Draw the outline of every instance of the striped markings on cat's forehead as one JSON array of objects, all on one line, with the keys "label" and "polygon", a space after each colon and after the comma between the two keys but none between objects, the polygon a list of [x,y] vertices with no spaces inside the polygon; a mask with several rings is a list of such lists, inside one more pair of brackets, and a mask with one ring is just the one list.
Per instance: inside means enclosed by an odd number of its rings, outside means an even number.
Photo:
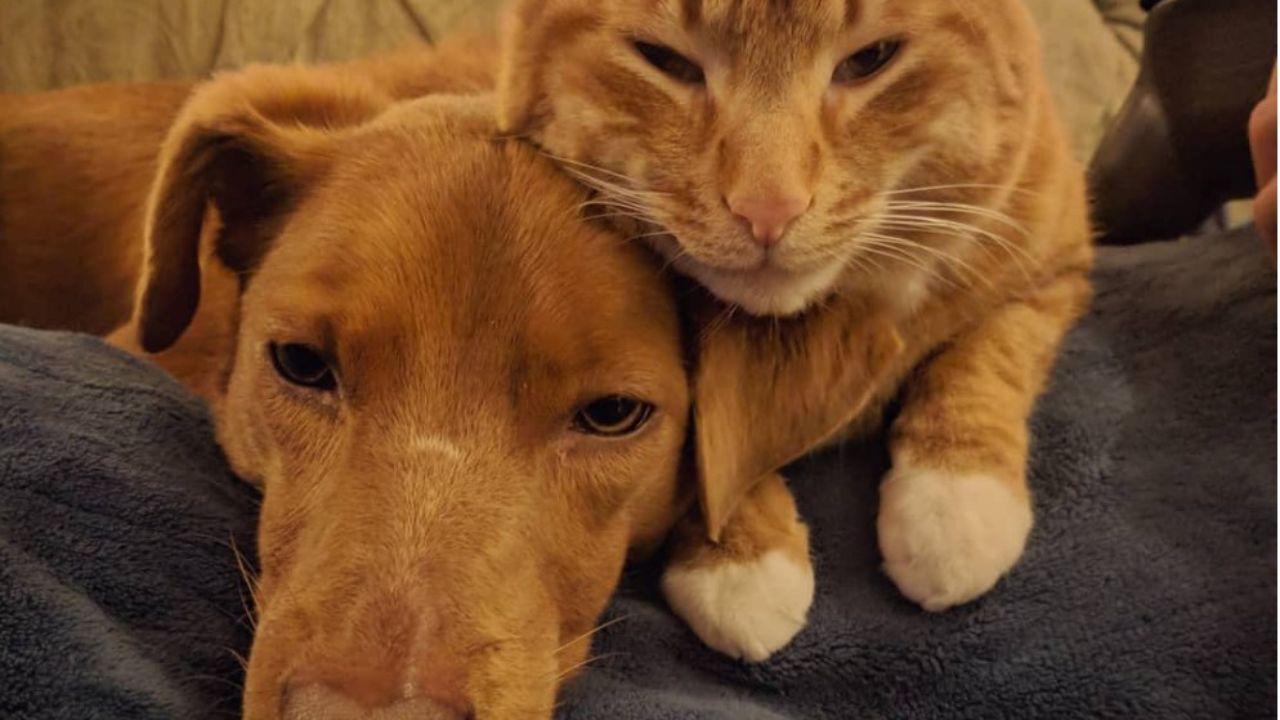
[{"label": "striped markings on cat's forehead", "polygon": [[855,20],[867,0],[675,0],[684,16],[693,21],[701,20],[706,14],[740,14],[753,11],[800,13],[812,12],[825,6],[841,8],[850,21]]},{"label": "striped markings on cat's forehead", "polygon": [[820,17],[825,12],[842,19],[846,25],[852,25],[862,17],[867,0],[675,0],[684,23],[689,26],[696,26],[709,21],[726,22],[743,25],[753,21],[775,21],[805,17]]}]

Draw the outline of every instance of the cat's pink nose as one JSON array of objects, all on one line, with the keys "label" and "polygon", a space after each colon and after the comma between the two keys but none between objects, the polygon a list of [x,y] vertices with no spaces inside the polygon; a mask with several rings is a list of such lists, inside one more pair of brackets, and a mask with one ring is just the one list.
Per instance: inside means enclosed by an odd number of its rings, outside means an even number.
[{"label": "cat's pink nose", "polygon": [[766,248],[771,247],[779,242],[791,224],[809,208],[812,198],[810,194],[771,194],[727,199],[730,211],[750,224],[753,237],[757,243]]}]

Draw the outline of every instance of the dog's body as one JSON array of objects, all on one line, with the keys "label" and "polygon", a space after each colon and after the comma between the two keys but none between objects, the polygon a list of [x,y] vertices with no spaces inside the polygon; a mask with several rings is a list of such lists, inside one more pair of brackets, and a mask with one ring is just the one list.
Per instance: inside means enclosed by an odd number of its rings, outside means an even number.
[{"label": "dog's body", "polygon": [[138,191],[150,184],[160,140],[190,90],[189,83],[138,85],[104,85],[77,87],[58,92],[23,96],[0,94],[0,320],[40,327],[69,328],[101,335],[128,319],[140,258],[144,193]]},{"label": "dog's body", "polygon": [[[161,140],[195,85],[189,81],[136,84],[99,84],[26,95],[0,93],[0,322],[105,334],[128,320],[141,261],[145,190],[152,178]],[[496,48],[491,38],[467,35],[433,46],[410,45],[397,53],[308,69],[297,68],[298,73],[321,73],[337,81],[360,84],[392,101],[439,93],[480,93],[492,88]]]},{"label": "dog's body", "polygon": [[[454,95],[399,103],[383,82],[315,69],[255,68],[192,89],[107,87],[44,96],[41,114],[71,117],[82,104],[130,109],[51,129],[27,148],[82,146],[85,152],[60,158],[30,184],[56,194],[26,212],[79,200],[67,223],[111,219],[50,247],[50,261],[23,255],[3,267],[7,279],[73,284],[98,272],[89,266],[52,278],[39,275],[93,249],[121,262],[121,272],[85,290],[85,298],[114,297],[133,276],[141,276],[133,317],[111,340],[152,359],[210,402],[220,442],[235,471],[264,489],[259,535],[258,626],[245,684],[246,718],[418,718],[548,718],[560,683],[585,661],[593,624],[610,595],[628,551],[656,547],[689,502],[679,477],[689,401],[680,328],[670,289],[653,257],[576,216],[585,193],[527,147],[494,138],[488,102]],[[46,324],[99,329],[133,303],[131,290],[109,308],[64,306],[40,318]],[[66,169],[85,154],[94,157],[93,178]],[[63,178],[85,178],[70,199]],[[35,309],[47,298],[18,292]],[[0,246],[21,249],[11,233]],[[22,183],[11,173],[5,192]]]}]

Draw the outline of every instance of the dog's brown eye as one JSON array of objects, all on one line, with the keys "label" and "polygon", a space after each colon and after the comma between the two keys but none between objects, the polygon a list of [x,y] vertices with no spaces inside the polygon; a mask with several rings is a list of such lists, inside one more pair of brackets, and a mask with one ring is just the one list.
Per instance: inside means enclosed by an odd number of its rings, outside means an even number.
[{"label": "dog's brown eye", "polygon": [[675,80],[688,84],[702,84],[705,80],[703,71],[697,64],[668,47],[641,41],[634,41],[633,45],[639,54],[652,66]]},{"label": "dog's brown eye", "polygon": [[315,349],[306,345],[295,343],[273,343],[268,346],[275,371],[283,378],[294,385],[327,391],[332,390],[336,387],[336,378],[329,364],[321,353]]},{"label": "dog's brown eye", "polygon": [[844,59],[836,68],[831,81],[838,84],[852,83],[869,78],[879,72],[893,60],[903,44],[900,39],[888,39],[879,41],[860,50]]},{"label": "dog's brown eye", "polygon": [[574,428],[580,432],[607,437],[618,437],[635,433],[644,426],[651,416],[654,408],[651,404],[625,396],[615,395],[596,399],[579,410],[574,419]]}]

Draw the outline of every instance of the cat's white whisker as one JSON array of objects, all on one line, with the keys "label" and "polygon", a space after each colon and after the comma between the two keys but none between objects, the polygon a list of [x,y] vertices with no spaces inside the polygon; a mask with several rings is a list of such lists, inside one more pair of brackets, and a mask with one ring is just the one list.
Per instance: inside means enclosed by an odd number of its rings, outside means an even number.
[{"label": "cat's white whisker", "polygon": [[862,245],[862,251],[881,258],[899,262],[915,269],[934,279],[941,279],[935,270],[925,265],[911,255],[891,246],[883,246],[872,243]]},{"label": "cat's white whisker", "polygon": [[917,223],[921,227],[925,226],[949,229],[960,235],[983,237],[999,244],[1011,252],[1017,251],[1025,260],[1034,262],[1034,258],[1024,248],[1001,235],[965,222],[947,218],[940,218],[930,215],[906,214],[898,212],[882,214],[879,219],[884,222]]},{"label": "cat's white whisker", "polygon": [[613,171],[603,167],[590,164],[565,158],[553,158],[559,163],[576,169],[579,171],[587,171],[594,174],[595,173],[616,179],[618,181],[629,184],[633,182],[632,179],[624,174]]},{"label": "cat's white whisker", "polygon": [[[879,235],[864,236],[864,242],[868,240],[875,246],[885,250],[891,248],[915,258],[913,251],[924,251],[938,261],[941,266],[954,272],[963,269],[958,266],[953,256],[937,252],[925,245],[891,236]],[[943,280],[941,273],[938,268],[931,265],[927,267],[933,276]]]},{"label": "cat's white whisker", "polygon": [[660,194],[628,188],[571,168],[565,168],[566,172],[573,176],[581,182],[609,199],[641,208],[647,207],[660,198]]},{"label": "cat's white whisker", "polygon": [[1041,193],[1017,186],[983,183],[960,183],[956,184],[944,184],[904,188],[881,192],[881,196],[889,196],[904,195],[958,189],[981,189],[1006,190],[1015,193],[1037,196]]},{"label": "cat's white whisker", "polygon": [[638,220],[648,220],[645,216],[634,209],[613,204],[589,202],[591,203],[584,203],[577,208],[577,212],[590,211],[593,218],[611,218],[616,217],[637,219]]},{"label": "cat's white whisker", "polygon": [[1031,275],[1027,267],[1027,262],[1034,264],[1035,260],[1025,249],[998,234],[989,232],[965,223],[941,220],[927,216],[911,216],[893,215],[878,219],[877,225],[883,228],[934,233],[953,236],[975,241],[980,248],[985,248],[982,241],[986,240],[1003,250],[1011,262],[1015,264],[1023,275],[1030,281]]},{"label": "cat's white whisker", "polygon": [[[928,233],[958,238],[970,241],[976,247],[985,254],[987,258],[998,263],[1002,262],[1001,257],[993,250],[992,246],[1003,251],[1008,262],[1017,265],[1019,269],[1025,272],[1024,258],[1030,258],[1017,245],[997,235],[993,236],[972,233],[961,229],[934,228],[922,230]],[[884,228],[904,231],[919,230],[918,226],[895,226],[887,223]]]},{"label": "cat's white whisker", "polygon": [[601,183],[594,179],[585,177],[579,177],[580,182],[595,190],[602,195],[616,201],[629,203],[639,207],[648,205],[652,199],[623,189],[613,187],[606,183]]},{"label": "cat's white whisker", "polygon": [[610,219],[617,218],[640,219],[636,213],[618,209],[610,209],[606,206],[594,205],[588,205],[580,209],[584,210],[590,208],[593,212],[588,216],[592,219]]},{"label": "cat's white whisker", "polygon": [[642,207],[634,203],[615,200],[603,195],[598,195],[580,203],[578,207],[582,209],[592,206],[597,206],[627,209],[636,209]]},{"label": "cat's white whisker", "polygon": [[654,199],[666,197],[666,193],[662,193],[658,191],[643,190],[605,178],[600,177],[589,172],[572,167],[564,167],[565,171],[586,184],[619,196],[640,199]]},{"label": "cat's white whisker", "polygon": [[821,247],[805,248],[797,248],[791,256],[791,260],[798,265],[808,265],[831,261],[842,262],[849,256],[849,248],[844,245],[830,245]]},{"label": "cat's white whisker", "polygon": [[632,201],[617,199],[601,194],[580,204],[578,208],[579,212],[588,208],[595,207],[618,212],[648,222],[653,222],[647,206]]},{"label": "cat's white whisker", "polygon": [[[849,256],[842,261],[842,268],[845,270],[852,270],[860,273],[864,275],[873,276],[881,270],[878,264],[871,258],[856,253]],[[843,295],[842,289],[836,289],[836,295]]]},{"label": "cat's white whisker", "polygon": [[627,236],[627,240],[631,241],[644,239],[652,237],[660,237],[670,235],[670,233],[664,230],[659,230],[661,231],[650,232]]},{"label": "cat's white whisker", "polygon": [[954,282],[939,273],[936,269],[929,266],[900,245],[873,238],[869,238],[858,247],[862,251],[906,264],[935,279],[948,283],[954,288],[959,288]]},{"label": "cat's white whisker", "polygon": [[704,327],[700,334],[700,341],[704,342],[710,337],[716,334],[728,324],[736,312],[738,306],[731,304],[725,304],[724,309]]},{"label": "cat's white whisker", "polygon": [[953,269],[962,271],[969,276],[980,281],[990,289],[995,287],[991,280],[978,271],[967,261],[958,255],[910,239],[873,233],[866,233],[863,237],[884,242],[898,243],[905,248],[917,249],[932,255],[947,264]]},{"label": "cat's white whisker", "polygon": [[932,210],[973,215],[989,219],[1015,229],[1025,237],[1029,237],[1031,233],[1027,228],[1006,214],[993,209],[968,204],[936,201],[913,201],[901,202],[889,201],[886,207],[891,210]]},{"label": "cat's white whisker", "polygon": [[676,252],[666,259],[660,269],[661,272],[665,273],[673,267],[675,263],[682,259],[688,254],[682,244],[677,244],[677,248]]},{"label": "cat's white whisker", "polygon": [[887,214],[877,219],[877,224],[883,226],[895,226],[922,229],[930,229],[939,228],[957,231],[957,234],[979,235],[994,239],[999,237],[996,233],[974,225],[954,220],[924,215]]},{"label": "cat's white whisker", "polygon": [[1025,258],[1031,259],[1030,255],[1023,249],[1002,236],[989,230],[961,221],[927,215],[911,215],[899,213],[886,213],[876,218],[877,225],[892,226],[928,230],[949,230],[956,235],[969,237],[980,236],[997,243],[1006,244],[1022,253]]},{"label": "cat's white whisker", "polygon": [[582,169],[616,178],[620,181],[629,184],[634,181],[630,176],[596,165],[562,156],[549,152],[544,149],[539,149],[540,154],[560,164]]}]

